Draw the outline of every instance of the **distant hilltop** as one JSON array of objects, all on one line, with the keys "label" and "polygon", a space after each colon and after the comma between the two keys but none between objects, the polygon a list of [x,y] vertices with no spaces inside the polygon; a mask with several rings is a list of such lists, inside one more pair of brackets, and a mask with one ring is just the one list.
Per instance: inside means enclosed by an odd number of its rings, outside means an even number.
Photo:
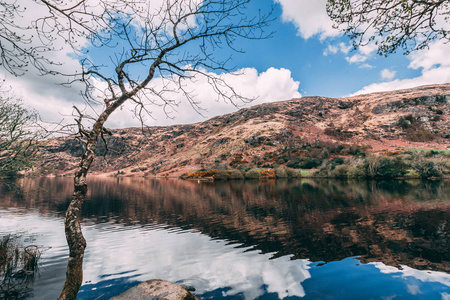
[{"label": "distant hilltop", "polygon": [[[235,168],[243,165],[265,167],[289,165],[295,155],[300,156],[330,158],[337,156],[351,155],[354,151],[375,152],[389,152],[410,149],[439,149],[450,150],[450,84],[418,86],[416,88],[354,96],[345,98],[305,97],[281,102],[269,103],[242,109],[234,113],[216,117],[202,123],[161,127],[135,128],[112,130],[113,135],[106,138],[108,151],[104,157],[106,146],[100,140],[96,150],[97,156],[91,169],[94,174],[113,174],[147,176],[177,176],[182,173],[211,167]],[[84,146],[72,136],[51,139],[43,142],[45,160],[38,168],[43,174],[72,174],[78,163]]]}]

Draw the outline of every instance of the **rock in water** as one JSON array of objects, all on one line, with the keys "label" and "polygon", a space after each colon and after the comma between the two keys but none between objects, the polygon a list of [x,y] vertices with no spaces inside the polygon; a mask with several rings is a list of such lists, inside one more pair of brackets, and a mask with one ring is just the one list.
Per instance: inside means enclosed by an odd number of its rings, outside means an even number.
[{"label": "rock in water", "polygon": [[160,280],[150,280],[145,282],[141,283],[134,287],[110,299],[113,300],[178,300],[194,300],[199,299],[194,296],[185,288],[177,284],[168,281]]}]

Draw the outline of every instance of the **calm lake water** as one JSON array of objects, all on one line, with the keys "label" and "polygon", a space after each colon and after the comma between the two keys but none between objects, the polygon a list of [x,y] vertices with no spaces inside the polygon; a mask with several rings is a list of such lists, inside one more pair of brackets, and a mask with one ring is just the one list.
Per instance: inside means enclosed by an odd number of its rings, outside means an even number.
[{"label": "calm lake water", "polygon": [[[423,181],[357,182],[314,180],[252,182],[206,182],[133,178],[109,179],[90,178],[88,199],[83,208],[83,232],[88,244],[84,261],[84,282],[77,299],[108,299],[143,281],[159,278],[195,287],[194,295],[206,299],[450,299],[450,181]],[[63,216],[72,192],[72,178],[42,178],[22,180],[25,193],[10,192],[6,186],[0,189],[0,221],[1,235],[12,233],[25,244],[35,244],[44,249],[39,275],[32,286],[33,299],[56,299],[64,283],[68,252],[64,235]]]}]

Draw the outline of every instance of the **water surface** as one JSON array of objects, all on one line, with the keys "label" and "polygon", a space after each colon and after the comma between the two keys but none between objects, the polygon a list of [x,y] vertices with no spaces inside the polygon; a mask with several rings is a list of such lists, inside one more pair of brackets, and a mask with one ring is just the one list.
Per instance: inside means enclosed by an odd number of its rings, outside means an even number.
[{"label": "water surface", "polygon": [[[83,208],[83,232],[88,243],[84,263],[84,283],[79,294],[79,299],[107,299],[142,281],[157,278],[194,286],[196,295],[204,299],[450,299],[450,183],[446,181],[426,181],[355,182],[320,180],[250,182],[246,181],[216,183],[134,178],[90,178],[88,198]],[[34,299],[55,299],[63,285],[68,254],[64,236],[63,215],[72,193],[72,179],[66,178],[25,179],[21,184],[25,193],[10,192],[5,186],[0,192],[0,225],[3,234],[19,234],[26,244],[38,244],[44,251],[40,273],[33,286]]]}]

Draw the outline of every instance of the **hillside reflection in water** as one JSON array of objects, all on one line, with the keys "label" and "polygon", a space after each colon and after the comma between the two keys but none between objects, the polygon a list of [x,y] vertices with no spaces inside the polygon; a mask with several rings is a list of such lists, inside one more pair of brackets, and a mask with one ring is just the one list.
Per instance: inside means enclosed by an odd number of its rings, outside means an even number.
[{"label": "hillside reflection in water", "polygon": [[[329,181],[323,180],[201,183],[176,180],[153,180],[138,178],[104,179],[90,178],[88,200],[83,207],[84,233],[88,243],[85,260],[85,282],[80,293],[80,299],[93,299],[103,295],[103,299],[116,294],[137,282],[154,278],[161,278],[196,286],[196,294],[204,298],[277,299],[292,296],[308,298],[378,298],[396,295],[424,297],[431,299],[449,297],[450,281],[450,185],[449,181],[357,182]],[[38,284],[56,289],[64,283],[64,274],[59,261],[64,252],[62,216],[69,202],[72,189],[72,180],[63,178],[43,179],[35,180],[27,179],[21,184],[34,192],[18,197],[2,191],[0,224],[11,231],[20,229],[35,234],[40,242],[52,247],[47,252],[50,276],[43,274],[35,285],[35,296],[43,293]],[[56,225],[35,225],[50,222]]]}]

